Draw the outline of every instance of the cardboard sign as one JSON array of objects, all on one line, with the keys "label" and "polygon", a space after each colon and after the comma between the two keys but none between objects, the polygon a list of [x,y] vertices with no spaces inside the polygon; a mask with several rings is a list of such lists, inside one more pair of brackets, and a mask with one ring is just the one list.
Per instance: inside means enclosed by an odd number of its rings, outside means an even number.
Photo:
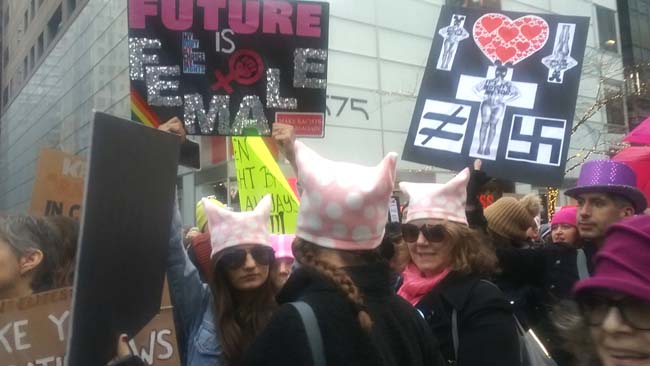
[{"label": "cardboard sign", "polygon": [[271,194],[273,204],[270,222],[270,232],[277,234],[292,234],[296,232],[296,224],[299,207],[298,200],[294,191],[282,173],[274,158],[261,137],[233,137],[232,141],[237,173],[237,178],[241,211],[253,211],[260,199],[267,194]]},{"label": "cardboard sign", "polygon": [[542,14],[537,15],[511,12],[497,12],[484,9],[454,8],[443,7],[441,12],[404,150],[403,159],[459,171],[477,158],[483,159],[483,169],[492,176],[509,180],[547,186],[559,186],[563,180],[580,78],[581,65],[586,45],[589,18]]},{"label": "cardboard sign", "polygon": [[131,95],[133,118],[153,125],[174,116],[183,117],[187,132],[192,135],[270,135],[270,124],[274,122],[276,112],[293,112],[308,113],[323,123],[326,109],[329,4],[322,2],[283,0],[261,0],[197,1],[189,0],[167,1],[129,0],[128,4]]},{"label": "cardboard sign", "polygon": [[[22,298],[0,301],[0,364],[6,366],[63,366],[70,319],[72,288],[63,288]],[[150,366],[180,366],[176,343],[176,338],[172,310],[167,301],[159,314],[128,343],[132,352],[138,355]]]},{"label": "cardboard sign", "polygon": [[36,215],[62,215],[76,218],[80,217],[84,188],[86,164],[85,159],[59,150],[49,149],[43,149],[40,153],[29,212]]}]

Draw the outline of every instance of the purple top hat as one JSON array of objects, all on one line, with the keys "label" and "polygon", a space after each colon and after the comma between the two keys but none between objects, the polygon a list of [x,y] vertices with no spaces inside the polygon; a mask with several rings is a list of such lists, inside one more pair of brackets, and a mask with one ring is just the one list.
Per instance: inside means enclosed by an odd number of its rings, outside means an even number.
[{"label": "purple top hat", "polygon": [[634,206],[637,213],[642,213],[647,207],[647,201],[645,196],[637,187],[637,178],[635,172],[627,165],[623,163],[609,160],[594,160],[585,163],[582,167],[576,187],[568,190],[564,193],[568,196],[574,198],[584,193],[612,193],[622,196],[630,201]]}]

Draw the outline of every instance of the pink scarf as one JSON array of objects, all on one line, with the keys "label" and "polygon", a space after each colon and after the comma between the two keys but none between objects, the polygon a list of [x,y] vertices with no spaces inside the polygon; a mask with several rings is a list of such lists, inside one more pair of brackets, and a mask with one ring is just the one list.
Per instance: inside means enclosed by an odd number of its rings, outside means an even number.
[{"label": "pink scarf", "polygon": [[432,289],[441,281],[443,280],[450,271],[450,269],[446,269],[432,277],[424,277],[415,264],[410,262],[402,274],[403,279],[403,283],[398,291],[398,295],[405,299],[414,306]]}]

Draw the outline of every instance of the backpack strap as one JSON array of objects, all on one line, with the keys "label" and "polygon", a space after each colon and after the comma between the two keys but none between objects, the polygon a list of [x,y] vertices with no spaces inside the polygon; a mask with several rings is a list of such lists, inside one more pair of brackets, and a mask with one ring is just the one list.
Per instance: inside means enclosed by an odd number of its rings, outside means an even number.
[{"label": "backpack strap", "polygon": [[581,280],[591,277],[588,268],[587,261],[587,257],[585,251],[582,249],[577,249],[576,261],[576,265],[579,278]]},{"label": "backpack strap", "polygon": [[452,339],[454,351],[454,356],[456,361],[458,360],[459,338],[458,332],[457,315],[457,310],[454,308],[452,312],[451,324],[452,330],[451,328],[452,334]]},{"label": "backpack strap", "polygon": [[322,336],[316,317],[313,310],[310,305],[303,301],[298,301],[289,303],[291,305],[297,310],[303,323],[309,344],[312,356],[313,366],[326,366]]}]

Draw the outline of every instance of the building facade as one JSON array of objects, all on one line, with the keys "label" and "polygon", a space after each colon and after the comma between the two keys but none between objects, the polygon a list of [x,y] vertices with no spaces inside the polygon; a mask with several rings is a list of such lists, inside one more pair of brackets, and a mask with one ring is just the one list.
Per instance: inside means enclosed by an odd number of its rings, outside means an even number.
[{"label": "building facade", "polygon": [[[7,103],[3,105],[0,140],[0,211],[23,212],[29,205],[38,153],[42,147],[52,147],[83,156],[87,150],[89,139],[89,123],[94,109],[125,117],[130,117],[126,1],[88,0],[86,4],[78,1],[75,16],[63,15],[63,24],[69,19],[46,54],[35,53],[36,65],[25,83],[15,87],[11,84],[25,51],[31,56],[31,46],[17,46],[21,51],[3,72],[2,86],[9,89]],[[310,139],[305,142],[327,158],[374,165],[389,151],[402,152],[440,9],[445,0],[331,0],[327,103],[329,111],[324,139]],[[463,2],[449,1],[455,5],[500,7],[504,10],[591,16],[587,53],[583,69],[576,120],[603,96],[602,85],[606,82],[614,88],[622,87],[623,75],[615,0],[499,0],[482,1],[468,0]],[[223,162],[227,154],[223,138],[201,138],[203,167],[201,172],[179,171],[179,186],[182,190],[183,212],[186,221],[193,221],[193,205],[201,196],[215,193],[228,196],[235,191],[234,169]],[[586,156],[596,157],[597,146],[620,139],[620,130],[616,135],[608,133],[607,112],[603,109],[591,115],[573,136],[569,155],[576,164]],[[400,160],[398,164],[398,180],[427,181],[445,181],[451,177],[451,172]],[[599,32],[610,19],[614,22],[614,31]],[[568,174],[567,185],[577,175],[575,170]],[[530,186],[517,184],[518,191],[531,190]],[[67,15],[64,0],[61,9]],[[8,3],[30,3],[22,0]],[[21,12],[22,7],[10,9]]]}]

